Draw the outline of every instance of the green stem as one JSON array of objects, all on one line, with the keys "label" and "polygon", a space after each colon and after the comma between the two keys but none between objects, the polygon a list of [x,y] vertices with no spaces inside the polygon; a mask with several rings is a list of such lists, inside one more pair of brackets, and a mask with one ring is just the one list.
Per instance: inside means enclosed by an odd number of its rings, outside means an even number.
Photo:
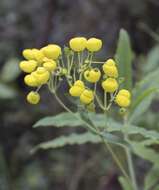
[{"label": "green stem", "polygon": [[87,126],[91,132],[101,137],[101,139],[108,150],[111,154],[114,160],[123,174],[128,180],[129,182],[129,177],[126,172],[124,168],[114,152],[111,147],[105,140],[101,134],[98,128],[95,127],[95,128],[89,125],[88,123],[81,119],[82,118],[72,112],[62,101],[57,95],[55,91],[53,90],[52,92],[59,103],[65,110],[72,114],[77,118],[83,121]]},{"label": "green stem", "polygon": [[108,143],[101,137],[103,142],[105,146],[111,154],[112,156],[112,157],[121,171],[125,177],[125,178],[129,181],[127,182],[131,184],[130,179],[127,173],[121,163],[118,158],[109,144],[110,143]]},{"label": "green stem", "polygon": [[92,63],[95,63],[104,64],[105,62],[92,61]]},{"label": "green stem", "polygon": [[125,151],[126,151],[126,152],[128,164],[129,171],[132,182],[132,185],[134,190],[138,190],[136,179],[135,172],[134,173],[134,168],[133,164],[132,155],[129,149],[127,147]]},{"label": "green stem", "polygon": [[75,116],[76,118],[82,120],[86,125],[90,131],[94,134],[99,135],[97,131],[93,128],[92,127],[91,125],[90,125],[86,122],[80,117],[69,109],[62,101],[58,96],[54,90],[52,92],[54,95],[59,104],[68,112]]},{"label": "green stem", "polygon": [[[130,148],[125,148],[125,150],[127,158],[129,173],[129,174],[131,178],[133,190],[138,190],[137,182],[135,173],[134,168],[133,162],[132,155],[129,149]],[[127,119],[125,116],[124,121],[124,127],[128,127],[127,123]],[[127,141],[129,137],[128,138],[128,134],[125,134],[124,137],[125,140]]]}]

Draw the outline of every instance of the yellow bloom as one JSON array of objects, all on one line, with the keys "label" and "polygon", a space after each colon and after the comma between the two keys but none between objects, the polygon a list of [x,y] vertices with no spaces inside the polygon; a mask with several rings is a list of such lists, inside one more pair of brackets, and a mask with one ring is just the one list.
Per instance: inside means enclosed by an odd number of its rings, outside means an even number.
[{"label": "yellow bloom", "polygon": [[112,59],[108,59],[105,63],[110,66],[115,66],[116,64],[116,62]]},{"label": "yellow bloom", "polygon": [[85,86],[83,82],[84,81],[78,80],[76,82],[75,80],[74,86],[78,86],[82,88],[85,88]]},{"label": "yellow bloom", "polygon": [[57,64],[54,60],[50,60],[50,61],[45,62],[43,65],[44,68],[51,72],[55,70],[57,68]]},{"label": "yellow bloom", "polygon": [[19,65],[20,69],[25,72],[28,73],[29,73],[33,72],[36,68],[37,66],[37,62],[33,60],[28,60],[30,61],[21,61]]},{"label": "yellow bloom", "polygon": [[102,47],[102,41],[100,39],[94,38],[89,38],[91,39],[87,40],[87,42],[86,46],[88,50],[88,51],[93,52],[99,51]]},{"label": "yellow bloom", "polygon": [[34,60],[34,55],[32,49],[25,49],[25,51],[24,49],[22,53],[24,57],[24,58],[28,60]]},{"label": "yellow bloom", "polygon": [[110,59],[108,61],[107,60],[103,66],[103,70],[105,74],[109,77],[112,77],[117,78],[118,76],[118,71],[116,66],[115,65],[115,64],[114,60]]},{"label": "yellow bloom", "polygon": [[42,63],[45,56],[44,55],[42,51],[38,49],[34,49],[36,48],[32,49],[33,56],[35,60],[39,63]]},{"label": "yellow bloom", "polygon": [[83,89],[81,87],[77,86],[72,86],[69,90],[70,95],[76,97],[80,96],[83,91]]},{"label": "yellow bloom", "polygon": [[31,74],[27,75],[24,77],[24,80],[25,84],[29,85],[27,86],[35,87],[39,86],[37,79]]},{"label": "yellow bloom", "polygon": [[93,101],[94,97],[93,91],[91,90],[89,90],[85,89],[80,96],[80,101],[84,104],[89,104]]},{"label": "yellow bloom", "polygon": [[86,47],[86,45],[87,39],[83,37],[74,37],[76,38],[72,38],[69,42],[70,47],[73,51],[78,52],[79,52],[83,51]]},{"label": "yellow bloom", "polygon": [[92,83],[97,83],[95,82],[99,81],[100,77],[101,77],[101,73],[99,69],[95,68],[96,69],[86,70],[84,73],[84,78],[88,81]]},{"label": "yellow bloom", "polygon": [[83,82],[79,80],[77,80],[74,84],[69,90],[70,95],[76,97],[80,96],[83,91],[85,90],[85,86]]},{"label": "yellow bloom", "polygon": [[47,58],[55,60],[58,59],[58,58],[61,54],[61,47],[55,44],[51,44],[47,46],[42,48],[41,50],[43,53]]},{"label": "yellow bloom", "polygon": [[117,79],[111,78],[110,78],[106,79],[106,80],[102,82],[102,86],[104,90],[104,91],[112,93],[116,91],[118,88],[118,84],[116,80]]},{"label": "yellow bloom", "polygon": [[118,94],[117,95],[115,99],[115,102],[121,107],[128,107],[129,106],[131,101],[130,100],[128,97]]},{"label": "yellow bloom", "polygon": [[27,95],[27,101],[31,104],[35,104],[39,103],[40,99],[40,97],[39,93],[32,91]]},{"label": "yellow bloom", "polygon": [[35,78],[37,81],[39,85],[43,85],[44,84],[48,82],[46,81],[48,81],[50,77],[50,73],[43,67],[38,67],[37,70],[32,73],[32,74]]},{"label": "yellow bloom", "polygon": [[131,97],[131,93],[127,90],[126,89],[122,89],[117,93],[124,96],[130,99]]}]

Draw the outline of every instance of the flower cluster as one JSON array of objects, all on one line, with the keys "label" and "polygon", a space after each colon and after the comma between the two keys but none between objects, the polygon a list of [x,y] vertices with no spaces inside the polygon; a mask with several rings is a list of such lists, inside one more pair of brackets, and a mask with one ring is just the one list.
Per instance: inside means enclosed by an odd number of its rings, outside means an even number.
[{"label": "flower cluster", "polygon": [[[21,70],[28,74],[24,77],[24,80],[25,84],[31,87],[39,87],[47,83],[52,73],[56,70],[57,66],[57,62],[56,61],[61,54],[61,50],[60,46],[54,44],[50,44],[52,45],[49,45],[40,49],[26,49],[23,51],[23,55],[26,60],[20,62],[20,66]],[[39,102],[40,98],[38,92],[31,91],[28,95],[27,97],[27,101],[32,104],[36,104]]]},{"label": "flower cluster", "polygon": [[[70,96],[77,99],[82,104],[88,106],[88,105],[97,103],[101,109],[105,110],[109,109],[112,103],[114,102],[122,108],[126,108],[130,105],[131,101],[131,95],[129,91],[125,89],[120,89],[119,76],[117,65],[115,60],[111,59],[101,62],[93,61],[94,54],[102,48],[102,42],[100,39],[94,38],[87,39],[83,37],[74,37],[69,42],[69,47],[65,47],[62,53],[61,47],[55,44],[51,44],[44,47],[40,49],[26,49],[23,51],[23,55],[26,60],[20,62],[20,66],[21,70],[28,74],[24,77],[24,81],[28,86],[38,88],[34,91],[31,91],[27,96],[27,101],[32,104],[37,104],[40,100],[40,96],[38,92],[42,85],[48,84],[50,90],[55,94],[59,85],[64,79],[68,82],[69,87],[68,91]],[[104,93],[103,100],[98,96],[97,89],[98,84],[102,88]]]}]

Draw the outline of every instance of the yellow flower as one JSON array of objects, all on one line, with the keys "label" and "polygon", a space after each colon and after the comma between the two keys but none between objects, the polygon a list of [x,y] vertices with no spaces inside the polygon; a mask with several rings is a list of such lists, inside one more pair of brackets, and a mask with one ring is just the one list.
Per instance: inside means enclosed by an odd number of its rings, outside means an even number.
[{"label": "yellow flower", "polygon": [[54,60],[50,60],[50,61],[45,62],[43,65],[44,68],[51,72],[55,70],[57,68],[57,64]]},{"label": "yellow flower", "polygon": [[89,104],[93,101],[94,97],[93,91],[91,90],[89,90],[85,89],[80,96],[80,101],[84,104]]},{"label": "yellow flower", "polygon": [[116,66],[115,65],[115,64],[114,60],[110,59],[108,61],[107,60],[103,66],[103,70],[105,74],[109,77],[112,77],[117,78],[118,76],[118,71]]},{"label": "yellow flower", "polygon": [[24,80],[25,84],[29,85],[27,86],[35,87],[39,86],[37,79],[31,74],[27,75],[24,77]]},{"label": "yellow flower", "polygon": [[19,65],[21,70],[27,73],[31,73],[32,72],[36,69],[37,65],[37,62],[33,60],[28,60],[30,61],[21,61]]},{"label": "yellow flower", "polygon": [[117,79],[111,78],[110,78],[106,79],[106,80],[102,82],[102,86],[104,90],[104,91],[112,93],[116,91],[118,88],[118,84],[116,80]]},{"label": "yellow flower", "polygon": [[131,93],[127,90],[126,89],[122,89],[117,93],[124,96],[130,99],[131,97]]},{"label": "yellow flower", "polygon": [[24,49],[22,53],[24,57],[24,58],[28,60],[34,60],[34,55],[32,49],[25,49],[25,51]]},{"label": "yellow flower", "polygon": [[115,66],[116,64],[116,62],[112,59],[108,59],[105,63],[110,66]]},{"label": "yellow flower", "polygon": [[35,78],[37,81],[39,85],[43,85],[44,84],[48,82],[46,81],[48,81],[50,77],[50,73],[43,67],[38,67],[37,70],[32,73],[32,74]]},{"label": "yellow flower", "polygon": [[84,73],[84,78],[88,81],[92,83],[97,83],[95,82],[99,81],[100,77],[101,77],[101,73],[99,69],[95,68],[96,69],[86,70]]},{"label": "yellow flower", "polygon": [[86,47],[86,45],[87,39],[83,37],[74,37],[76,38],[72,38],[69,42],[70,47],[73,51],[78,52],[79,52],[83,51]]},{"label": "yellow flower", "polygon": [[83,82],[79,80],[74,83],[74,84],[69,90],[70,95],[76,97],[80,96],[83,91],[85,90],[85,86]]},{"label": "yellow flower", "polygon": [[130,100],[128,97],[118,94],[117,95],[115,99],[115,102],[121,107],[128,107],[129,106],[131,101]]},{"label": "yellow flower", "polygon": [[27,95],[27,101],[31,104],[35,104],[39,103],[40,99],[40,97],[39,93],[32,91]]},{"label": "yellow flower", "polygon": [[78,86],[82,88],[85,88],[85,86],[83,82],[84,81],[78,80],[76,82],[75,80],[74,86]]},{"label": "yellow flower", "polygon": [[45,56],[44,55],[42,51],[38,49],[34,49],[36,48],[32,49],[33,56],[35,60],[39,63],[42,63]]},{"label": "yellow flower", "polygon": [[42,48],[41,50],[43,53],[47,58],[55,60],[58,59],[58,58],[61,54],[61,47],[55,44],[51,44],[47,46]]},{"label": "yellow flower", "polygon": [[99,51],[102,47],[102,41],[100,39],[94,38],[89,38],[91,39],[87,40],[87,42],[86,46],[88,50],[88,51],[93,52]]}]

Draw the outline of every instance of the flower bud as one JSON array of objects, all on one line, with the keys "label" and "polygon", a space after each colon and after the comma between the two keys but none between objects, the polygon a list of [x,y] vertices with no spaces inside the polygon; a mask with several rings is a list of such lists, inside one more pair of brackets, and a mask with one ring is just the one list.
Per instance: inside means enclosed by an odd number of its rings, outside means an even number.
[{"label": "flower bud", "polygon": [[32,73],[32,74],[36,79],[39,85],[43,85],[43,84],[47,83],[47,82],[49,79],[50,75],[48,71],[43,67],[39,67],[37,70]]},{"label": "flower bud", "polygon": [[126,89],[122,89],[117,93],[124,96],[130,99],[131,97],[131,93],[127,90]]},{"label": "flower bud", "polygon": [[114,60],[110,59],[108,61],[107,60],[103,66],[103,70],[105,74],[109,77],[112,77],[117,78],[118,76],[118,71],[116,66],[115,65],[115,64]]},{"label": "flower bud", "polygon": [[19,65],[20,69],[25,72],[28,73],[29,73],[33,72],[36,68],[37,66],[37,62],[33,60],[28,60],[30,61],[21,61]]},{"label": "flower bud", "polygon": [[76,82],[75,80],[74,86],[78,86],[82,88],[85,88],[85,86],[83,82],[84,81],[78,80]]},{"label": "flower bud", "polygon": [[88,51],[92,52],[96,52],[100,50],[102,47],[102,41],[100,39],[94,38],[89,38],[91,39],[87,40],[87,42],[86,46],[88,50]]},{"label": "flower bud", "polygon": [[57,63],[53,60],[52,60],[45,62],[43,65],[43,67],[47,70],[51,72],[55,70],[57,67]]},{"label": "flower bud", "polygon": [[42,51],[38,49],[34,49],[36,48],[32,49],[33,56],[34,58],[39,64],[43,62],[44,57],[45,57]]},{"label": "flower bud", "polygon": [[86,45],[87,39],[83,37],[74,37],[76,38],[72,38],[69,42],[70,47],[73,51],[78,52],[79,52],[83,51],[86,47]]},{"label": "flower bud", "polygon": [[79,80],[78,79],[70,89],[69,91],[70,95],[76,97],[80,96],[85,89],[85,86],[83,82]]},{"label": "flower bud", "polygon": [[102,82],[102,86],[104,90],[105,91],[111,93],[115,92],[118,88],[118,84],[116,80],[117,79],[111,78],[110,78],[106,79],[106,80]]},{"label": "flower bud", "polygon": [[27,95],[27,101],[31,104],[35,104],[39,103],[40,99],[40,97],[39,93],[32,91]]},{"label": "flower bud", "polygon": [[58,58],[61,54],[61,47],[55,44],[51,44],[47,46],[42,48],[41,50],[45,56],[49,59],[53,59],[54,60],[58,59]]},{"label": "flower bud", "polygon": [[117,95],[115,99],[115,101],[120,107],[124,107],[125,108],[129,106],[131,101],[130,100],[130,99],[125,96],[118,94]]},{"label": "flower bud", "polygon": [[35,87],[39,86],[37,79],[31,74],[28,75],[27,74],[24,78],[24,81],[26,85],[33,87]]},{"label": "flower bud", "polygon": [[88,89],[84,90],[80,96],[80,101],[84,104],[89,104],[93,101],[94,97],[93,91],[91,90],[86,90]]},{"label": "flower bud", "polygon": [[25,49],[25,51],[24,49],[22,53],[24,57],[24,58],[28,60],[34,60],[34,55],[32,51],[32,49]]},{"label": "flower bud", "polygon": [[101,73],[99,69],[95,68],[96,69],[86,70],[84,73],[84,78],[88,81],[92,83],[97,83],[95,82],[99,81],[100,77],[101,77]]}]

